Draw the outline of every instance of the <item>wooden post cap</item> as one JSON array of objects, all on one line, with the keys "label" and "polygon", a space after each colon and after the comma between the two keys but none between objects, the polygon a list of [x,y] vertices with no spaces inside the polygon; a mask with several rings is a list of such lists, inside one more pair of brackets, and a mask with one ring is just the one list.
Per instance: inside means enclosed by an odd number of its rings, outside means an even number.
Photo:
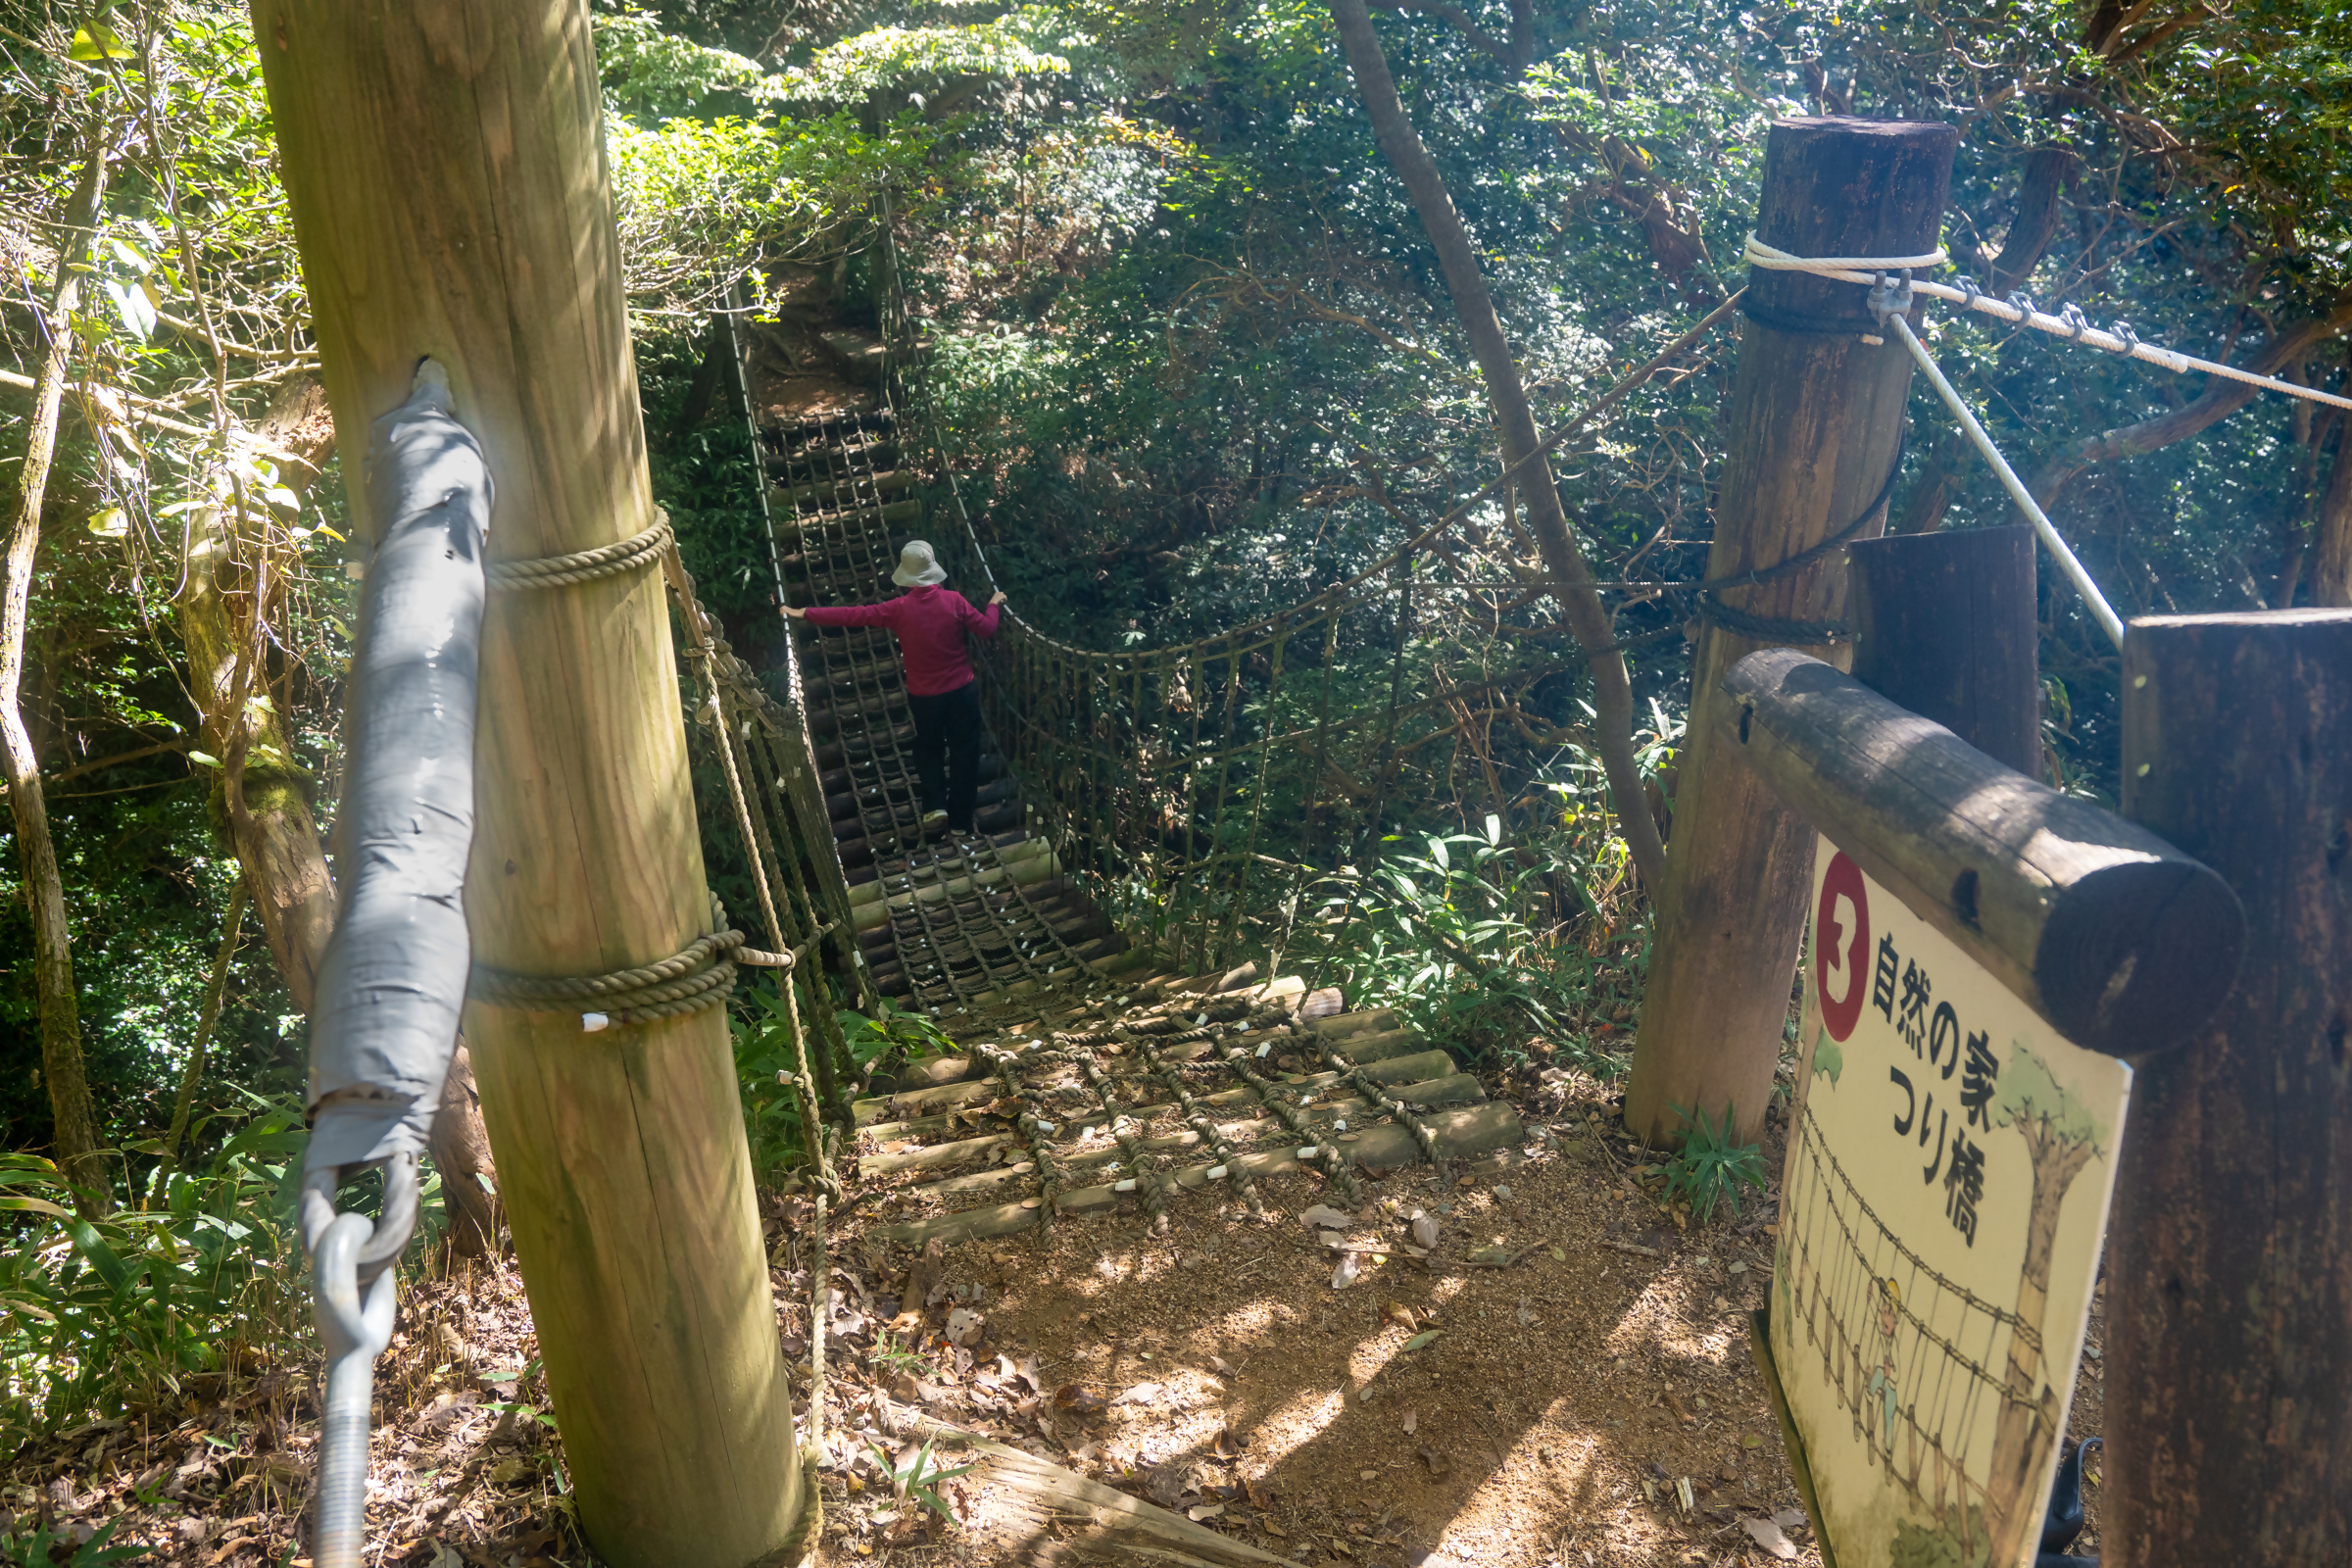
[{"label": "wooden post cap", "polygon": [[2186,1044],[2218,1009],[2235,981],[2245,941],[2245,916],[2235,893],[2216,872],[2146,830],[2095,806],[2061,795],[1969,746],[1948,730],[1893,704],[1829,664],[1791,649],[1767,649],[1734,663],[1722,682],[1721,737],[1824,835],[2078,1045],[2117,1055],[2143,1055]]}]

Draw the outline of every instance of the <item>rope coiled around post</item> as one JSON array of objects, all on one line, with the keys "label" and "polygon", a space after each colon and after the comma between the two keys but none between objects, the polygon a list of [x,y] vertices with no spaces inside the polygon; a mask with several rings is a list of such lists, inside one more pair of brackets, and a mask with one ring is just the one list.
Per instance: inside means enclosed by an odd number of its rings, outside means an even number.
[{"label": "rope coiled around post", "polygon": [[493,563],[487,566],[485,575],[490,587],[513,589],[537,589],[574,585],[622,574],[656,562],[672,539],[667,512],[657,510],[655,522],[642,532],[612,544],[559,556]]},{"label": "rope coiled around post", "polygon": [[473,966],[467,996],[477,1002],[538,1011],[579,1011],[616,1025],[688,1015],[724,1003],[733,992],[737,970],[725,956],[744,947],[744,932],[728,929],[704,935],[676,954],[652,963],[591,976],[546,978],[514,974],[478,963]]}]

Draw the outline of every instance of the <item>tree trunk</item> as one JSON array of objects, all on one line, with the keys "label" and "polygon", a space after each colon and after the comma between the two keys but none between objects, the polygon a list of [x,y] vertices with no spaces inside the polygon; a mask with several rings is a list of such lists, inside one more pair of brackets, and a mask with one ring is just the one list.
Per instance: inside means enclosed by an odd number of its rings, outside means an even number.
[{"label": "tree trunk", "polygon": [[[1627,1100],[1626,1125],[1648,1140],[1678,1145],[1696,1116],[1721,1117],[1729,1104],[1736,1144],[1758,1140],[1784,1035],[1812,865],[1814,835],[1721,740],[1722,676],[1740,658],[1768,645],[1804,645],[1804,633],[1759,636],[1704,622],[1693,655],[1690,721],[1675,804],[1675,851],[1668,865]],[[1786,271],[1758,271],[1750,280],[1727,428],[1727,455],[1707,577],[1724,580],[1794,559],[1862,520],[1859,538],[1879,531],[1868,514],[1897,460],[1912,362],[1897,345],[1861,342],[1876,330],[1861,287]],[[1950,126],[1919,122],[1796,119],[1771,126],[1756,231],[1763,240],[1801,257],[1915,255],[1935,247],[1957,138]],[[1764,584],[1725,591],[1738,612],[1806,622],[1835,617],[1843,607],[1845,570],[1835,552]]]},{"label": "tree trunk", "polygon": [[726,373],[732,341],[724,316],[714,316],[708,331],[700,362],[680,410],[667,433],[667,444],[674,447],[700,426],[707,416]]},{"label": "tree trunk", "polygon": [[68,243],[60,255],[56,288],[43,329],[47,340],[35,382],[17,505],[0,577],[0,751],[4,751],[9,798],[34,933],[34,977],[41,1030],[42,1071],[52,1108],[57,1163],[87,1201],[95,1201],[105,1183],[93,1107],[84,1070],[69,921],[35,747],[21,708],[30,589],[36,565],[47,480],[54,457],[63,390],[74,339],[72,318],[79,300],[80,274],[74,270],[86,255],[105,188],[108,126],[93,126],[87,164],[68,206]]},{"label": "tree trunk", "polygon": [[[1477,251],[1430,155],[1405,113],[1363,0],[1332,0],[1331,8],[1364,107],[1383,152],[1396,168],[1438,256],[1451,298],[1489,391],[1507,467],[1526,460],[1541,445],[1535,418],[1478,262]],[[1654,893],[1665,881],[1666,858],[1662,840],[1648,810],[1632,746],[1633,703],[1629,672],[1592,572],[1571,532],[1548,463],[1541,457],[1529,464],[1519,483],[1550,580],[1549,588],[1589,661],[1593,675],[1597,740],[1620,826],[1642,881]]]},{"label": "tree trunk", "polygon": [[461,1037],[447,1076],[432,1132],[430,1154],[441,1181],[451,1248],[459,1256],[479,1257],[496,1251],[502,1219],[495,1192],[496,1166],[480,1108],[480,1095],[470,1064],[469,1050]]},{"label": "tree trunk", "polygon": [[[362,451],[372,418],[404,402],[421,357],[448,368],[457,416],[480,439],[497,487],[487,548],[494,562],[559,556],[639,535],[654,515],[600,119],[600,92],[586,0],[429,0],[373,8],[327,0],[254,0],[253,13],[331,403],[345,451]],[[742,1568],[792,1545],[806,1498],[724,1009],[584,1029],[582,1014],[473,1004],[465,1029],[587,1541],[614,1568]],[[712,909],[702,859],[663,582],[644,566],[566,587],[493,592],[482,626],[474,836],[465,894],[476,962],[511,974],[580,978],[668,959],[708,931]],[[372,538],[367,497],[353,486],[355,522]]]},{"label": "tree trunk", "polygon": [[[203,508],[188,514],[182,590],[174,607],[206,748],[225,762],[216,788],[217,815],[237,856],[273,959],[295,1004],[306,1015],[312,1010],[316,972],[336,919],[335,892],[310,803],[311,777],[298,760],[277,710],[251,701],[268,691],[269,625],[289,564],[269,559],[266,529],[250,525],[248,512],[235,505]],[[311,459],[315,470],[334,442],[322,386],[306,375],[283,388],[257,432],[263,439]],[[304,476],[290,474],[287,481],[300,491]]]},{"label": "tree trunk", "polygon": [[209,1046],[223,1002],[227,978],[239,941],[249,898],[248,882],[241,875],[236,881],[223,921],[223,935],[209,981],[187,1061],[175,1094],[172,1116],[164,1140],[164,1157],[167,1162],[176,1162],[192,1116],[195,1094],[203,1076]]}]

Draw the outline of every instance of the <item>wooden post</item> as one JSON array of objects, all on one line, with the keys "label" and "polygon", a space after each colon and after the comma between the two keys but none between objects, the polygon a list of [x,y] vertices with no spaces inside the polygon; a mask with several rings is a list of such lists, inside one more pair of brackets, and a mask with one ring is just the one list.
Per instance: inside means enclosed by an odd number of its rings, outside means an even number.
[{"label": "wooden post", "polygon": [[2042,777],[2037,668],[2034,540],[2030,525],[1886,537],[1850,548],[1849,619],[1854,631],[1853,676],[1897,706],[1945,727],[1979,751],[2036,781]]},{"label": "wooden post", "polygon": [[2228,1004],[2190,1048],[2138,1067],[2125,1137],[2109,1243],[2106,1409],[2109,1463],[2101,1535],[2107,1559],[2139,1568],[2352,1562],[2352,611],[2140,618],[2132,623],[2124,647],[2124,811],[2226,875],[2247,910],[2248,954]]},{"label": "wooden post", "polygon": [[[1707,621],[1694,649],[1690,740],[1681,766],[1666,882],[1658,901],[1656,946],[1628,1091],[1627,1125],[1651,1141],[1679,1142],[1688,1125],[1680,1111],[1719,1117],[1728,1102],[1738,1143],[1758,1139],[1783,1035],[1810,877],[1813,832],[1745,768],[1715,760],[1717,688],[1726,669],[1747,652],[1803,637],[1759,637]],[[1718,581],[1786,562],[1853,524],[1885,491],[1898,454],[1911,363],[1898,345],[1863,343],[1875,329],[1860,286],[1761,269],[1750,279],[1728,426],[1728,454],[1707,578]],[[1760,240],[1799,257],[1921,255],[1936,248],[1958,134],[1948,124],[1830,119],[1777,122],[1770,129],[1757,227]],[[1722,605],[1746,616],[1819,622],[1842,611],[1844,572],[1836,552],[1762,585],[1724,589]],[[1867,538],[1883,529],[1883,513],[1859,531]]]},{"label": "wooden post", "polygon": [[[449,369],[458,415],[482,442],[497,487],[488,547],[493,561],[560,555],[637,535],[654,516],[599,120],[599,83],[584,0],[419,0],[398,5],[252,0],[331,406],[344,452],[365,452],[369,420],[404,400],[416,363],[429,355]],[[624,1568],[743,1568],[790,1544],[805,1499],[723,1009],[584,1034],[580,1015],[473,1004],[466,1030],[585,1533],[601,1558]],[[709,929],[710,917],[662,578],[652,566],[572,587],[493,593],[482,635],[476,830],[466,894],[476,962],[528,976],[587,976],[667,958]],[[363,485],[351,484],[355,520],[371,531]]]}]

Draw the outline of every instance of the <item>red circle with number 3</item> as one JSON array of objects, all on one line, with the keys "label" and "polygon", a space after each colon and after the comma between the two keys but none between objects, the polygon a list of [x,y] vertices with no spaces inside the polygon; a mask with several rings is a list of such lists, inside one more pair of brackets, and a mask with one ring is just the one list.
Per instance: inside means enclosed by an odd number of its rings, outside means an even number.
[{"label": "red circle with number 3", "polygon": [[1855,1027],[1869,988],[1870,925],[1864,877],[1855,863],[1844,852],[1837,852],[1826,870],[1815,914],[1814,978],[1822,1019],[1834,1040],[1844,1042]]}]

